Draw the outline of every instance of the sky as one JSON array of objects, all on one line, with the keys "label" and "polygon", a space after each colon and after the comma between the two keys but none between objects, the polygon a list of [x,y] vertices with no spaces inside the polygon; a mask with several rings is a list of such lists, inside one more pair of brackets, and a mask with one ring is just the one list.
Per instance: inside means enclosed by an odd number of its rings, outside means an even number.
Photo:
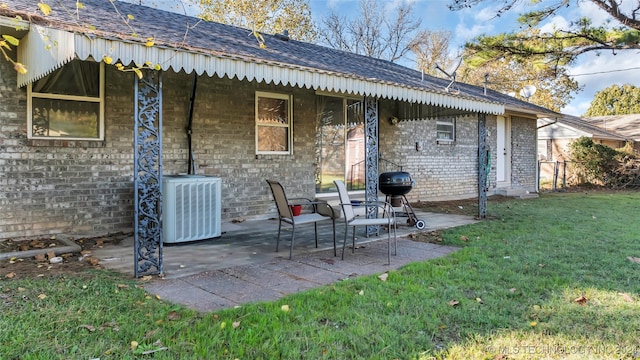
[{"label": "sky", "polygon": [[[495,17],[498,2],[486,1],[469,9],[454,11],[449,10],[447,6],[452,0],[380,0],[380,5],[392,11],[399,2],[412,2],[415,15],[421,19],[423,28],[431,30],[449,30],[454,34],[450,42],[452,47],[461,46],[466,42],[480,35],[490,35],[518,30],[517,16],[526,10],[524,3],[498,18]],[[599,54],[589,53],[582,55],[576,63],[569,67],[569,73],[585,89],[574,95],[574,99],[560,112],[577,116],[584,114],[588,108],[596,92],[615,84],[619,85],[630,84],[640,87],[640,52],[636,50],[628,50],[614,55],[610,52],[603,52]],[[594,24],[599,24],[610,19],[609,15],[586,0],[580,6],[567,9],[561,14],[541,24],[542,29],[567,28],[569,19],[575,18],[574,14],[591,19]],[[342,16],[349,16],[358,12],[359,0],[309,0],[312,16],[316,20],[333,12]],[[637,7],[637,0],[625,0],[629,6],[634,1]],[[412,68],[412,64],[402,64]]]},{"label": "sky", "polygon": [[[480,35],[493,35],[501,33],[517,31],[519,25],[517,21],[518,15],[529,10],[528,5],[529,1],[521,1],[512,9],[500,17],[494,17],[501,1],[486,0],[471,8],[452,12],[447,6],[453,0],[378,0],[380,7],[391,13],[401,3],[411,3],[416,17],[421,18],[422,28],[430,30],[450,30],[454,36],[450,41],[451,47],[460,46]],[[583,87],[582,91],[574,94],[574,99],[560,112],[571,115],[580,116],[586,112],[596,92],[615,84],[619,85],[628,84],[640,87],[640,50],[626,50],[614,54],[608,50],[597,54],[592,52],[581,55],[576,63],[569,66],[569,73]],[[589,1],[581,1],[579,6],[573,6],[563,9],[559,15],[540,24],[543,30],[568,28],[570,19],[588,17],[594,25],[603,24],[612,19],[608,14]],[[347,18],[358,14],[360,0],[308,0],[313,20],[319,24],[322,18],[334,13]],[[177,0],[124,0],[132,2],[148,2],[175,12]],[[638,0],[620,0],[622,9],[638,6]],[[404,66],[415,68],[415,64],[410,61],[399,62]],[[194,16],[198,11],[191,8],[189,13]]]}]

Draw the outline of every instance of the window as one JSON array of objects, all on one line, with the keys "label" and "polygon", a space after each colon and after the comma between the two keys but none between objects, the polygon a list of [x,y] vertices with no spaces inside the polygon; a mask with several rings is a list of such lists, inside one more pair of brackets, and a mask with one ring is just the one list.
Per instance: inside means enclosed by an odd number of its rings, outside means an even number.
[{"label": "window", "polygon": [[73,60],[61,68],[38,80],[28,86],[28,138],[35,139],[104,140],[104,97],[103,92],[104,66],[100,63],[85,61]]},{"label": "window", "polygon": [[364,107],[362,99],[353,99],[323,95],[317,97],[316,170],[316,193],[329,193],[337,191],[333,182],[335,179],[343,180],[349,190],[363,190],[365,186],[366,171],[365,164],[365,134]]},{"label": "window", "polygon": [[452,142],[455,140],[455,118],[450,118],[448,119],[439,119],[436,121],[437,127],[437,141]]},{"label": "window", "polygon": [[292,104],[291,95],[281,94],[256,92],[256,144],[257,154],[291,154],[292,126]]}]

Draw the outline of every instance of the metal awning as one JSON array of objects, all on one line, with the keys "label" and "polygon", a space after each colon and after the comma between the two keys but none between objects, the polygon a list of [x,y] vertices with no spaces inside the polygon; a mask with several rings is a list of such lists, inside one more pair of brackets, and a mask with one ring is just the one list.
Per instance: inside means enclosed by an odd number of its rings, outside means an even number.
[{"label": "metal awning", "polygon": [[109,38],[66,31],[32,24],[28,35],[22,40],[18,50],[18,60],[27,66],[28,73],[18,77],[18,86],[23,86],[43,77],[76,57],[82,60],[92,60],[99,61],[107,56],[126,65],[150,63],[159,64],[163,70],[183,71],[203,75],[236,78],[240,80],[254,81],[361,96],[369,96],[439,106],[473,112],[492,114],[503,114],[506,108],[503,104],[470,96],[437,91],[369,78],[253,58],[249,58],[217,53],[159,45],[147,47],[144,43],[116,38]]},{"label": "metal awning", "polygon": [[22,38],[18,47],[18,61],[25,65],[28,70],[26,74],[18,74],[18,86],[21,87],[33,82],[47,75],[75,58],[75,35],[69,32],[40,26],[31,24],[28,34]]}]

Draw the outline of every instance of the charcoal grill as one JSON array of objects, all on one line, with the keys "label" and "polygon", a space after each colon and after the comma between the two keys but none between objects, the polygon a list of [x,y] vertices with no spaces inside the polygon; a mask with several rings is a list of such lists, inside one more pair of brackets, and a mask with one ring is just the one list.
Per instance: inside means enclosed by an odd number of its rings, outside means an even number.
[{"label": "charcoal grill", "polygon": [[402,171],[398,171],[396,172],[386,172],[380,174],[378,183],[380,192],[386,195],[385,201],[391,204],[394,209],[401,208],[401,211],[396,211],[396,216],[405,216],[408,218],[407,223],[410,225],[414,225],[419,229],[424,229],[426,224],[423,220],[419,220],[405,195],[413,189],[414,182],[409,173]]}]

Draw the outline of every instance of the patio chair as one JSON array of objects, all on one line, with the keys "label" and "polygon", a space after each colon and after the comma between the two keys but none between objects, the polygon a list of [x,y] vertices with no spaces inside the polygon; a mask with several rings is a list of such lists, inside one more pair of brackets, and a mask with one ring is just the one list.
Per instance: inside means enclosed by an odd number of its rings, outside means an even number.
[{"label": "patio chair", "polygon": [[[345,184],[339,180],[334,181],[337,188],[345,221],[345,231],[342,250],[342,259],[344,259],[344,252],[347,238],[347,234],[349,227],[353,227],[352,247],[352,253],[355,253],[355,236],[356,226],[387,226],[388,232],[388,263],[390,266],[390,260],[391,232],[393,229],[394,247],[394,255],[397,255],[396,221],[395,217],[395,213],[390,203],[378,201],[374,202],[359,202],[358,206],[368,207],[375,206],[380,217],[367,219],[356,217],[353,207],[354,206],[349,197]],[[379,214],[381,209],[382,215]]]},{"label": "patio chair", "polygon": [[[277,208],[279,221],[278,234],[276,249],[277,253],[279,249],[279,243],[281,232],[283,222],[292,225],[292,231],[289,260],[291,259],[294,245],[295,233],[296,225],[313,223],[315,234],[315,246],[318,247],[318,237],[317,224],[318,222],[331,220],[333,225],[333,240],[334,256],[337,256],[336,247],[335,224],[335,218],[339,215],[334,212],[334,209],[325,202],[318,201],[314,201],[304,198],[294,198],[288,199],[282,185],[278,181],[267,180],[271,190]],[[312,208],[312,213],[303,213],[294,217],[291,205],[301,205]]]}]

